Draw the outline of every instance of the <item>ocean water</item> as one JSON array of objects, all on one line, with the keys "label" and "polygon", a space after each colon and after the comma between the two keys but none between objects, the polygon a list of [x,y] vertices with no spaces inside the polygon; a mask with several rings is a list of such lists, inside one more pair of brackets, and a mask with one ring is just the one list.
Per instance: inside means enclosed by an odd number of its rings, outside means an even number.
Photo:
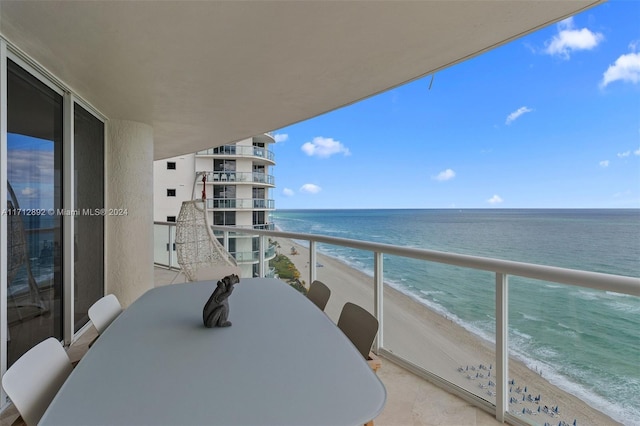
[{"label": "ocean water", "polygon": [[[489,209],[430,210],[280,210],[273,213],[273,221],[280,230],[317,234],[502,259],[636,277],[640,277],[640,209],[613,210]],[[511,353],[556,385],[570,392],[624,424],[640,426],[640,298],[631,296],[514,277],[509,278],[509,337]],[[386,282],[484,338],[494,341],[494,275],[487,272],[458,268],[385,255],[384,264]],[[370,253],[343,247],[319,244],[317,249],[371,275],[374,259]]]}]

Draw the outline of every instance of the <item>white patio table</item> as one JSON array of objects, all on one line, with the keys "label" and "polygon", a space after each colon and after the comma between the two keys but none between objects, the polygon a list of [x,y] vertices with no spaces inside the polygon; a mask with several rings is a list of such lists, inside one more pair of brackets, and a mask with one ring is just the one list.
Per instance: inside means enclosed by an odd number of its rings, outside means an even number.
[{"label": "white patio table", "polygon": [[281,425],[360,425],[375,418],[381,411],[386,399],[386,389],[356,349],[331,320],[305,297],[281,281],[274,279],[255,278],[240,280],[229,300],[231,327],[206,329],[202,322],[202,308],[217,284],[212,281],[173,285],[151,289],[123,312],[102,334],[71,374],[42,418],[41,425]]}]

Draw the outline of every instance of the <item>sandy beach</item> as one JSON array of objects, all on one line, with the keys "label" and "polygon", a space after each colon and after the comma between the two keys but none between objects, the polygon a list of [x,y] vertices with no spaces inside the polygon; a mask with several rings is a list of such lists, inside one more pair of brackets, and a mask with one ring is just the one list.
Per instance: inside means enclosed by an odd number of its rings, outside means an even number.
[{"label": "sandy beach", "polygon": [[[495,359],[493,345],[476,336],[457,324],[389,286],[385,286],[384,299],[384,348],[440,376],[493,402],[495,387],[491,385],[493,364]],[[616,421],[577,398],[545,380],[542,376],[511,357],[509,368],[509,376],[513,381],[511,397],[518,401],[510,404],[510,411],[526,420],[542,425],[548,423],[555,426],[564,422],[571,426],[576,421],[576,425],[619,425]],[[325,283],[331,290],[331,296],[325,311],[336,322],[344,303],[349,301],[360,305],[373,313],[373,278],[333,258],[318,254],[317,279]],[[301,278],[308,286],[309,276],[309,250],[294,241],[278,238],[282,253],[289,257],[300,272]],[[296,248],[297,255],[290,255],[290,247]],[[529,414],[522,415],[523,408]]]}]

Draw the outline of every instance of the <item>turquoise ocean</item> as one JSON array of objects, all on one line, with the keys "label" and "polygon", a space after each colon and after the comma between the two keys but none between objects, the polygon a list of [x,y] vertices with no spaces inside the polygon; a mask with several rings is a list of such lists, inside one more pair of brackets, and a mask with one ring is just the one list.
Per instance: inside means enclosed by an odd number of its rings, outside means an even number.
[{"label": "turquoise ocean", "polygon": [[[277,210],[271,218],[279,230],[316,234],[583,270],[640,277],[640,209],[462,209],[381,209],[377,210]],[[640,298],[616,293],[510,277],[509,286],[510,352],[553,383],[626,425],[640,425]],[[491,273],[424,262],[384,255],[385,282],[451,319],[483,338],[494,341],[495,315],[494,311],[495,279]],[[373,276],[373,257],[371,253],[338,246],[319,244],[317,250]]]}]

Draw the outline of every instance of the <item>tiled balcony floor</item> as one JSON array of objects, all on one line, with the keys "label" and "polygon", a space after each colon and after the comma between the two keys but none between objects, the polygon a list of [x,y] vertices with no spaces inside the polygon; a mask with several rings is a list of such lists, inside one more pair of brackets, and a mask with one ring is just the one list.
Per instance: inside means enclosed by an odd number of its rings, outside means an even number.
[{"label": "tiled balcony floor", "polygon": [[[500,425],[493,416],[475,407],[463,400],[443,390],[385,359],[382,359],[382,367],[377,373],[387,389],[387,401],[383,412],[375,421],[376,426],[462,425]],[[92,327],[69,348],[69,355],[72,360],[79,360],[88,348],[88,344],[96,334],[96,330]],[[168,284],[175,277],[176,273],[155,267],[155,282],[156,286]],[[0,415],[0,426],[10,426],[18,416],[14,408],[10,407]]]}]

